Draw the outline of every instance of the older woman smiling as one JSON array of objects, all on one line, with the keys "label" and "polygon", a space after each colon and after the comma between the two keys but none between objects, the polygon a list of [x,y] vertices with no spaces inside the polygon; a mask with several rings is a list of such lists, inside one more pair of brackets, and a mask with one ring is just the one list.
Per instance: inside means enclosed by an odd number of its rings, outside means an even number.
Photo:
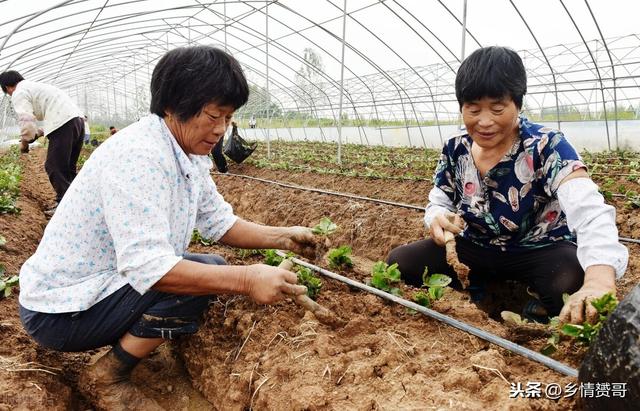
[{"label": "older woman smiling", "polygon": [[[625,274],[628,258],[628,250],[618,242],[614,208],[605,204],[576,151],[559,131],[532,123],[519,114],[526,91],[526,73],[521,58],[512,50],[501,47],[487,47],[475,51],[462,64],[457,74],[455,88],[466,130],[446,141],[435,175],[424,220],[431,238],[395,248],[388,257],[389,263],[397,262],[405,280],[420,287],[425,266],[432,273],[454,273],[445,261],[444,240],[445,231],[461,235],[456,243],[460,261],[471,268],[469,290],[474,301],[485,299],[484,285],[486,281],[510,279],[526,283],[539,299],[531,300],[523,310],[524,317],[543,322],[560,313],[561,321],[578,323],[596,318],[597,314],[590,301],[608,292],[615,292],[615,279]],[[573,294],[563,305],[563,293]]]},{"label": "older woman smiling", "polygon": [[235,59],[219,49],[201,46],[172,50],[162,57],[154,70],[151,82],[151,114],[114,135],[94,152],[70,187],[49,224],[37,251],[21,268],[20,316],[26,329],[41,345],[60,351],[83,351],[109,345],[113,348],[80,376],[80,387],[98,409],[160,409],[155,402],[145,397],[127,378],[136,364],[166,340],[194,333],[198,328],[198,320],[215,294],[244,294],[259,303],[272,303],[306,292],[305,287],[297,285],[297,275],[285,270],[265,265],[230,266],[220,256],[186,253],[193,230],[197,228],[203,236],[231,246],[245,248],[280,248],[308,254],[314,247],[314,239],[310,229],[302,227],[268,227],[245,221],[233,214],[231,207],[218,192],[210,176],[211,161],[207,156],[224,133],[235,111],[247,101],[249,89],[243,72]]}]

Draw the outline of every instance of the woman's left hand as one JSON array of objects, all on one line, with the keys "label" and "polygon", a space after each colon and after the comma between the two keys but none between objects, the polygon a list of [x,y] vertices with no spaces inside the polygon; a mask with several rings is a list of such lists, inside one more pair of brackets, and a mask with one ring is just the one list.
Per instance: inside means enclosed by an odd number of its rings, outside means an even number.
[{"label": "woman's left hand", "polygon": [[595,299],[599,298],[608,293],[615,295],[616,291],[615,282],[615,273],[612,267],[603,265],[589,266],[585,275],[585,281],[582,287],[576,292],[570,296],[568,300],[564,305],[559,315],[561,323],[581,324],[586,321],[593,324],[598,321],[598,313],[595,307],[590,303]]},{"label": "woman's left hand", "polygon": [[315,258],[316,241],[317,241],[311,229],[307,227],[297,226],[293,226],[291,227],[286,227],[283,231],[281,238],[281,243],[280,248],[289,250],[295,253],[311,259]]}]

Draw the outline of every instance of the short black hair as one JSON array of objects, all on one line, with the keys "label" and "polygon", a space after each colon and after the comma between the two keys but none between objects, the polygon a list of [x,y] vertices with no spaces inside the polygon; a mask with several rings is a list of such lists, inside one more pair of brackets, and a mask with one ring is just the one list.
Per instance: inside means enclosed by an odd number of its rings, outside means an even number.
[{"label": "short black hair", "polygon": [[9,70],[4,72],[0,74],[0,85],[3,92],[7,93],[7,87],[13,87],[17,85],[20,81],[24,80],[23,76],[18,72],[13,70]]},{"label": "short black hair", "polygon": [[111,130],[116,128],[113,126],[109,126],[110,131]]},{"label": "short black hair", "polygon": [[517,108],[521,109],[524,96],[527,90],[527,80],[524,65],[518,54],[513,50],[505,47],[491,46],[476,50],[463,61],[457,73],[455,83],[456,96],[461,109],[464,103],[478,100],[484,97],[497,98],[508,96],[513,100]]},{"label": "short black hair", "polygon": [[249,93],[248,84],[239,62],[233,57],[221,49],[209,46],[178,47],[166,53],[160,60],[154,69],[151,80],[151,98],[150,111],[161,117],[165,117],[165,112],[169,109],[183,122],[200,113],[206,104],[212,103],[224,106],[231,106],[237,109],[247,102]]}]

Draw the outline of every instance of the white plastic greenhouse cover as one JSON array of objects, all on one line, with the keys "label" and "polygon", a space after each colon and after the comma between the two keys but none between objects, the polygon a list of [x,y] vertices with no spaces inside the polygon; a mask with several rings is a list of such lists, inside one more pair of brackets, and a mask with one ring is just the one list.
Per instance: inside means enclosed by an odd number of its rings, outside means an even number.
[{"label": "white plastic greenhouse cover", "polygon": [[[459,112],[452,81],[463,57],[481,46],[500,45],[516,49],[526,64],[529,84],[523,110],[529,117],[562,129],[581,148],[597,149],[640,148],[636,134],[640,129],[640,41],[637,20],[640,4],[637,0],[288,0],[273,1],[137,0],[70,0],[64,1],[0,0],[0,70],[17,69],[25,78],[54,84],[66,90],[93,121],[123,126],[148,112],[150,75],[157,60],[170,48],[199,44],[216,45],[231,52],[242,64],[253,90],[248,104],[235,114],[242,126],[252,114],[259,119],[259,128],[245,131],[250,137],[263,138],[337,140],[358,143],[436,147],[459,126]],[[0,128],[5,137],[16,132],[8,98],[4,96],[0,108]]]}]

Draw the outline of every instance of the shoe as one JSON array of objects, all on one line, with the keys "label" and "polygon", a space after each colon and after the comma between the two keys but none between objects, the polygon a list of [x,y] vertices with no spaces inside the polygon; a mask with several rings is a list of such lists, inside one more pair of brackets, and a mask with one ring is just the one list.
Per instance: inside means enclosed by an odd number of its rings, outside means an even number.
[{"label": "shoe", "polygon": [[548,313],[546,309],[538,299],[530,299],[525,305],[522,311],[522,318],[535,322],[543,324],[549,323],[549,317]]},{"label": "shoe", "polygon": [[155,400],[148,397],[130,381],[130,372],[111,350],[79,374],[78,385],[80,391],[92,404],[97,410],[114,411],[136,410],[165,411]]}]

